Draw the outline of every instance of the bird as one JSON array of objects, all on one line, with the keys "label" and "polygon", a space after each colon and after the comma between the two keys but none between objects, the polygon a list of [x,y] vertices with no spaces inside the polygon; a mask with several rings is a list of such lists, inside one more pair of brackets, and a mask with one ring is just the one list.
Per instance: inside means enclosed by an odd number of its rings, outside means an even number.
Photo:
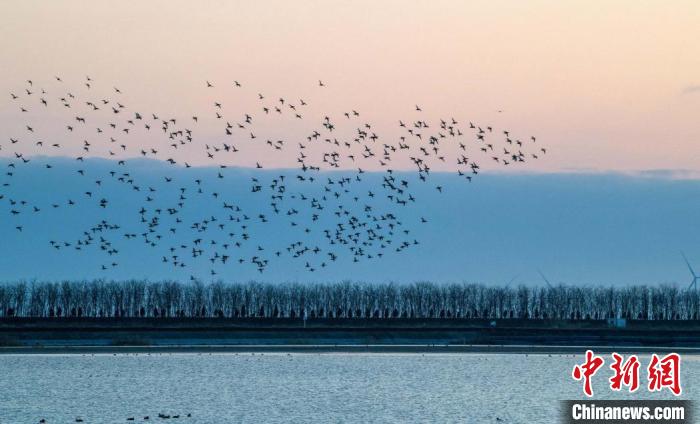
[{"label": "bird", "polygon": [[[50,240],[53,253],[60,255],[70,249],[81,253],[93,250],[106,257],[95,264],[96,270],[105,273],[122,263],[117,258],[126,251],[137,252],[137,247],[122,248],[121,244],[158,250],[157,263],[194,272],[200,262],[207,265],[206,275],[214,278],[225,268],[248,267],[261,274],[278,261],[293,260],[303,272],[313,273],[332,266],[344,255],[354,264],[383,260],[387,254],[422,248],[404,222],[411,209],[425,207],[428,200],[416,194],[417,184],[433,179],[432,169],[449,171],[466,184],[478,180],[482,167],[519,166],[540,159],[547,147],[520,143],[513,130],[494,131],[492,124],[471,122],[463,127],[451,114],[438,120],[401,118],[392,130],[380,132],[363,112],[348,104],[339,117],[327,110],[318,121],[301,109],[315,103],[313,98],[270,101],[256,89],[246,102],[246,91],[240,91],[241,119],[234,119],[223,105],[225,92],[207,79],[205,88],[212,98],[206,110],[191,110],[186,121],[159,111],[133,108],[120,100],[126,91],[88,78],[84,79],[92,93],[104,94],[100,100],[85,98],[66,81],[55,78],[61,93],[55,103],[51,85],[37,97],[24,85],[15,88],[8,101],[19,102],[17,121],[26,127],[26,136],[9,138],[15,156],[3,177],[5,184],[18,184],[24,176],[19,167],[33,168],[29,146],[45,154],[72,155],[76,165],[73,172],[84,195],[79,199],[66,193],[64,198],[31,204],[13,199],[0,205],[7,210],[18,233],[36,224],[33,215],[49,221],[58,211],[88,217],[88,208],[109,212],[120,208],[119,217],[125,225],[110,222],[108,212],[100,213],[98,221],[64,240]],[[45,130],[28,117],[31,99],[63,121],[67,139],[45,144]],[[156,185],[139,171],[135,156],[163,163],[162,184]],[[249,184],[249,194],[255,200],[244,208],[219,182],[231,183]],[[305,136],[299,138],[273,135],[268,129],[293,118]],[[286,243],[263,239],[259,234],[285,224],[293,241]],[[109,158],[108,172],[84,164],[101,154]],[[394,167],[402,157],[408,158],[411,178],[394,173]],[[40,164],[48,178],[60,178],[61,167],[45,162]],[[293,165],[287,170],[263,167],[263,161],[282,162],[287,158]],[[249,167],[254,177],[248,182],[242,181],[232,166]],[[209,163],[217,171],[203,175],[196,163]],[[446,196],[451,193],[442,182],[433,186],[438,193]],[[225,140],[207,134],[207,128],[216,128]],[[421,215],[420,224],[433,225],[430,219]],[[0,186],[0,201],[7,194]],[[115,186],[119,194],[107,190]]]}]

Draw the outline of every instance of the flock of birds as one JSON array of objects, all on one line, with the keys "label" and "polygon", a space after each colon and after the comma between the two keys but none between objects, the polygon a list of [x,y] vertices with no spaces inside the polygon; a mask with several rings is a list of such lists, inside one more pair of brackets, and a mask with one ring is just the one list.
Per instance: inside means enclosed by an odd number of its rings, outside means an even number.
[{"label": "flock of birds", "polygon": [[[171,414],[159,413],[157,416],[160,420],[164,420],[184,418],[192,418],[192,413],[182,414]],[[79,423],[85,422],[85,419],[80,417],[76,417],[74,422]],[[151,420],[151,416],[147,415],[138,421],[147,421]],[[130,422],[137,421],[136,417],[131,417],[126,418],[126,422]],[[46,424],[49,422],[43,418],[38,421],[39,424]]]},{"label": "flock of birds", "polygon": [[[381,258],[388,252],[401,252],[419,244],[401,215],[405,208],[429,208],[413,190],[416,184],[427,184],[439,194],[446,188],[430,181],[433,169],[448,170],[466,183],[472,182],[487,164],[511,168],[539,159],[548,152],[534,136],[520,139],[506,131],[448,116],[432,123],[417,104],[410,119],[397,120],[394,134],[385,137],[354,108],[337,115],[312,113],[308,101],[254,93],[246,103],[238,96],[235,102],[249,111],[237,115],[222,98],[243,86],[237,81],[219,84],[208,81],[202,84],[202,95],[211,99],[211,110],[184,118],[143,111],[127,105],[120,88],[104,88],[101,96],[90,76],[72,88],[58,76],[43,86],[29,79],[9,97],[23,127],[0,142],[0,158],[4,157],[6,170],[0,177],[0,207],[14,220],[15,231],[23,232],[33,216],[44,218],[53,211],[66,208],[78,215],[85,204],[105,209],[124,206],[119,199],[111,198],[104,187],[112,183],[141,199],[138,207],[120,212],[120,223],[103,218],[69,240],[46,240],[55,251],[98,249],[106,258],[99,266],[103,271],[118,266],[119,247],[116,238],[142,243],[158,250],[162,262],[178,269],[189,267],[195,261],[207,261],[207,272],[216,277],[219,267],[234,265],[252,266],[261,273],[277,258],[287,256],[298,260],[309,273],[343,258],[355,262]],[[49,172],[53,171],[52,156],[69,157],[83,185],[79,192],[57,200],[46,200],[56,193],[46,193],[45,203],[28,201],[8,189],[17,182],[20,168],[38,164]],[[226,181],[228,170],[238,165],[257,169],[246,183],[257,200],[253,211],[218,190],[222,184],[241,185],[241,180]],[[128,165],[137,158],[156,159],[179,170],[162,176],[162,183],[155,187],[139,181]],[[274,221],[287,225],[295,241],[271,248],[257,237],[253,228]],[[96,157],[112,159],[107,173],[93,175],[85,162]],[[196,176],[182,177],[202,164],[218,168],[211,182]],[[280,158],[296,161],[292,173],[265,166],[266,160]],[[303,135],[267,136],[267,131],[297,125]],[[370,172],[380,173],[381,183],[369,190],[361,183]],[[415,170],[409,174],[391,165],[404,166],[408,163]],[[184,210],[194,211],[199,219],[184,219]],[[239,158],[257,155],[253,163],[243,163]],[[48,123],[62,122],[59,135]],[[325,84],[319,80],[317,90],[325,90]],[[417,225],[429,222],[424,216]]]}]

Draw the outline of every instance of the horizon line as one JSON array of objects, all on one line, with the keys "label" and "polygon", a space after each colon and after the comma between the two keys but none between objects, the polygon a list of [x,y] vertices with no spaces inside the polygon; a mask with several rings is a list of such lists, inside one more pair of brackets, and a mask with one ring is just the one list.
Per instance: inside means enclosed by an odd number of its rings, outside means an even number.
[{"label": "horizon line", "polygon": [[[541,170],[519,169],[515,170],[493,169],[486,169],[480,170],[480,175],[515,176],[519,175],[532,176],[547,176],[552,175],[566,176],[573,175],[596,176],[618,176],[631,178],[688,181],[700,180],[700,169],[696,170],[684,168],[672,169],[667,168],[645,169],[611,169],[589,168],[562,168],[553,170]],[[178,162],[174,164],[168,164],[167,160],[149,157],[129,156],[117,159],[100,156],[90,156],[82,159],[83,161],[110,162],[126,161],[144,163],[156,163],[160,165],[173,166],[179,169],[196,169],[200,170],[213,169],[229,169],[258,172],[280,172],[302,171],[299,167],[280,167],[258,168],[252,165],[220,165],[194,164],[186,166]],[[362,173],[371,174],[382,174],[390,171],[394,173],[417,173],[417,170],[408,168],[372,169],[363,169],[357,168],[323,169],[319,171],[309,170],[310,172],[323,173],[357,173],[358,169],[362,169]],[[78,158],[62,155],[50,155],[36,154],[23,157],[30,159],[44,159],[75,162]],[[431,170],[430,174],[445,175],[450,175],[456,172],[437,170]],[[0,153],[0,161],[13,162],[15,158],[11,156]]]}]

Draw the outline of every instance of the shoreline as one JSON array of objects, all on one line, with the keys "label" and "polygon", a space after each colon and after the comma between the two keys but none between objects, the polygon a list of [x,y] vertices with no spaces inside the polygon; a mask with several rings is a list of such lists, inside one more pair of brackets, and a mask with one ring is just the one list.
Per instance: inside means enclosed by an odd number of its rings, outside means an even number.
[{"label": "shoreline", "polygon": [[671,352],[700,355],[700,321],[629,321],[622,327],[615,327],[604,321],[567,321],[432,319],[332,319],[302,321],[286,319],[79,319],[15,319],[0,319],[0,354],[47,353],[237,353],[245,352],[332,353],[529,353],[559,354],[582,353],[590,347],[602,352],[654,353]]},{"label": "shoreline", "polygon": [[261,344],[257,345],[169,345],[147,346],[107,346],[85,345],[63,346],[22,346],[0,347],[0,355],[72,354],[76,355],[97,354],[189,354],[268,353],[325,354],[343,353],[348,354],[361,353],[414,354],[557,354],[582,354],[589,349],[599,353],[625,353],[648,354],[654,353],[663,354],[672,352],[687,355],[700,355],[700,348],[685,347],[613,346],[608,345],[588,346],[526,345],[484,345],[392,344],[358,345],[345,344],[331,345],[270,345]]}]

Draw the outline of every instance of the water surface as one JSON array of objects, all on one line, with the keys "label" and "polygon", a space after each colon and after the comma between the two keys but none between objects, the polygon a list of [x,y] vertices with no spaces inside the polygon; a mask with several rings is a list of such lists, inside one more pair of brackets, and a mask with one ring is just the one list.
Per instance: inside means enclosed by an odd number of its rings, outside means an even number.
[{"label": "water surface", "polygon": [[[537,423],[556,422],[559,409],[558,399],[582,399],[581,385],[570,377],[572,365],[583,360],[582,355],[466,354],[213,354],[0,355],[0,423],[35,423],[44,418],[50,423],[73,423],[78,416],[88,423],[120,423],[131,417],[141,423],[145,415],[156,421],[158,413],[182,415],[176,422],[196,423],[345,422],[402,422]],[[684,356],[682,367],[683,398],[699,399],[700,361],[698,357]],[[634,395],[612,393],[606,386],[611,372],[607,368],[595,376],[596,399],[625,398],[672,399],[667,392],[650,394],[644,388]],[[647,356],[642,356],[642,384],[646,381]]]}]

